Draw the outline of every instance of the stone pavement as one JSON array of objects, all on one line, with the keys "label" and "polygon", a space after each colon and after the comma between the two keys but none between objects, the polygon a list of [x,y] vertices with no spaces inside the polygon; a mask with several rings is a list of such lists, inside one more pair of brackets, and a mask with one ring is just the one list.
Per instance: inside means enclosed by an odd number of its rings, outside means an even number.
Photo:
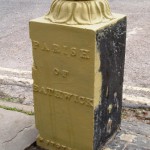
[{"label": "stone pavement", "polygon": [[[134,122],[123,120],[122,122],[121,129],[117,134],[114,140],[113,138],[112,141],[103,148],[103,150],[150,150],[150,125],[139,122],[141,121]],[[24,150],[45,150],[36,146],[36,143],[33,144],[33,145],[26,149]]]},{"label": "stone pavement", "polygon": [[[117,134],[107,143],[103,149],[104,150],[150,150],[150,108],[144,109],[134,109],[124,108],[122,114],[124,115],[122,116],[124,119],[122,121],[121,127]],[[38,147],[37,146],[35,142],[34,144],[33,144],[25,150],[45,150]]]},{"label": "stone pavement", "polygon": [[[12,102],[23,104],[33,105],[32,96],[31,66],[32,62],[31,47],[31,42],[28,33],[28,23],[30,19],[41,16],[49,10],[49,6],[50,0],[41,1],[21,0],[14,0],[12,1],[0,0],[0,7],[3,11],[0,15],[2,19],[1,21],[0,36],[1,47],[0,52],[1,52],[0,63],[0,98],[3,98],[4,102],[0,102],[0,105],[14,107],[20,109],[18,105],[13,106]],[[138,100],[142,101],[149,102],[150,98],[150,73],[149,68],[150,64],[149,57],[150,52],[149,49],[149,25],[150,11],[149,7],[150,1],[146,0],[138,1],[140,0],[127,0],[123,1],[117,0],[110,0],[110,4],[113,12],[127,14],[128,18],[127,48],[126,53],[125,78],[125,84],[128,85],[124,90],[124,94],[130,95],[126,98],[132,100],[136,100],[138,95]],[[0,109],[0,150],[22,150],[35,141],[37,132],[34,127],[34,120],[33,116],[28,116],[22,113]],[[141,150],[143,149],[148,150],[150,146],[150,126],[140,120],[131,121],[125,119],[122,123],[121,132],[118,133],[114,141],[108,144],[106,150],[112,149],[121,150],[125,149],[128,150]],[[33,150],[38,150],[35,144],[28,149]],[[4,101],[9,101],[8,104]],[[29,70],[27,71],[20,71],[22,70]],[[135,98],[131,95],[137,96]]]},{"label": "stone pavement", "polygon": [[[38,147],[37,147],[35,142],[37,135],[38,134],[36,128],[35,130],[35,125],[34,116],[26,115],[32,110],[33,112],[33,108],[28,106],[24,106],[7,102],[5,103],[2,105],[6,108],[5,109],[0,108],[0,150],[44,150]],[[123,118],[122,122],[121,129],[117,134],[114,139],[111,139],[111,142],[107,143],[105,147],[104,146],[104,150],[150,150],[150,107],[148,106],[144,108],[139,107],[143,107],[145,106],[130,105],[126,104],[122,104],[127,107],[135,107],[135,108],[124,108],[122,114],[122,118]],[[23,113],[19,112],[15,112],[20,110],[23,109]],[[12,107],[11,111],[9,110],[4,110],[6,109],[10,109],[12,105]],[[137,107],[141,108],[139,109],[134,109]],[[16,107],[18,109],[13,109]],[[26,111],[26,114],[22,114],[25,113]]]},{"label": "stone pavement", "polygon": [[35,140],[37,136],[37,130],[35,129],[34,116],[25,115],[25,114],[14,111],[11,111],[3,109],[0,108],[0,150],[24,150],[26,147],[31,145]]},{"label": "stone pavement", "polygon": [[[0,10],[2,10],[0,14],[1,21],[0,28],[0,87],[0,97],[5,98],[17,98],[22,104],[29,103],[27,104],[33,103],[32,98],[32,90],[30,84],[26,83],[31,80],[32,52],[31,41],[29,37],[29,25],[28,23],[30,19],[36,18],[48,12],[50,6],[51,0],[38,1],[28,0],[0,0]],[[124,85],[127,85],[124,89],[124,98],[134,100],[136,95],[138,100],[143,101],[150,101],[150,70],[149,72],[150,64],[149,58],[150,54],[150,46],[149,42],[150,36],[149,30],[150,22],[149,23],[150,17],[150,0],[113,0],[109,0],[112,12],[126,14],[128,19],[126,58],[125,63],[125,70]],[[23,81],[26,84],[22,84]]]},{"label": "stone pavement", "polygon": [[114,140],[113,140],[108,144],[107,144],[105,149],[103,150],[150,150],[150,125],[143,123],[139,122],[141,121],[135,121],[137,122],[123,120],[122,122],[121,131],[119,131]]},{"label": "stone pavement", "polygon": [[[42,1],[36,0],[0,0],[0,9],[1,11],[0,16],[1,20],[0,27],[0,67],[5,68],[24,70],[31,71],[32,61],[32,53],[31,42],[29,36],[28,24],[29,20],[42,16],[44,14],[48,13],[50,6],[51,0],[46,0]],[[150,88],[150,70],[149,72],[150,64],[149,58],[150,54],[150,46],[149,42],[150,36],[149,28],[150,24],[150,8],[149,10],[150,4],[150,0],[109,0],[112,12],[126,14],[128,18],[127,48],[126,51],[125,74],[125,84],[127,85]]]}]

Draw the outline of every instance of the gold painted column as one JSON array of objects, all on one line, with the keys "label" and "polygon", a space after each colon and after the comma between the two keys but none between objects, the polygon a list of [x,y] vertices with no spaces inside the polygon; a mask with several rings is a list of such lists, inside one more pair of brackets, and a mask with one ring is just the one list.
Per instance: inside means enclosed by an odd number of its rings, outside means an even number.
[{"label": "gold painted column", "polygon": [[48,14],[42,17],[30,21],[30,36],[32,41],[33,53],[33,61],[34,61],[32,74],[34,82],[33,86],[36,126],[39,131],[39,135],[37,139],[37,144],[41,147],[50,150],[55,150],[59,149],[64,150],[99,150],[117,130],[119,128],[121,120],[122,94],[125,49],[126,31],[126,16],[119,14],[112,14],[107,0],[87,0],[89,1],[54,0]]}]

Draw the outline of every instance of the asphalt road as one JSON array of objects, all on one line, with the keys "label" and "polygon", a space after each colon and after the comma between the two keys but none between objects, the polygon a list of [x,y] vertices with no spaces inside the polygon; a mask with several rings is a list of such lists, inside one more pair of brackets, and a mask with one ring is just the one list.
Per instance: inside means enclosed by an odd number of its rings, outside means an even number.
[{"label": "asphalt road", "polygon": [[[31,70],[32,62],[32,55],[31,44],[29,36],[29,31],[28,24],[29,20],[43,15],[48,12],[50,5],[50,0],[43,0],[45,1],[37,0],[0,0],[0,67],[7,68],[11,68],[23,70]],[[128,85],[150,88],[150,0],[122,0],[124,1],[118,0],[109,0],[111,6],[112,12],[126,14],[128,17],[128,26],[127,45],[126,52],[125,73],[125,84]]]}]

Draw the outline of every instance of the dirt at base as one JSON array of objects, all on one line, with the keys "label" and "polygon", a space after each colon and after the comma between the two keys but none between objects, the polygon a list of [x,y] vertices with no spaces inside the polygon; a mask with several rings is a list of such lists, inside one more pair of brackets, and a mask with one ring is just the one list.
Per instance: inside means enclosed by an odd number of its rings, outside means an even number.
[{"label": "dirt at base", "polygon": [[24,150],[46,150],[44,149],[43,149],[37,146],[36,142],[34,143],[29,147]]},{"label": "dirt at base", "polygon": [[[123,108],[122,113],[122,119],[128,121],[135,121],[133,122],[139,121],[143,123],[148,124],[150,125],[150,108],[144,108],[140,109],[132,108]],[[34,143],[29,147],[24,150],[46,150],[44,149],[43,149],[37,146],[36,143],[36,142]]]},{"label": "dirt at base", "polygon": [[127,121],[139,121],[150,125],[150,108],[137,109],[133,108],[123,108],[122,113],[122,119],[125,119]]}]

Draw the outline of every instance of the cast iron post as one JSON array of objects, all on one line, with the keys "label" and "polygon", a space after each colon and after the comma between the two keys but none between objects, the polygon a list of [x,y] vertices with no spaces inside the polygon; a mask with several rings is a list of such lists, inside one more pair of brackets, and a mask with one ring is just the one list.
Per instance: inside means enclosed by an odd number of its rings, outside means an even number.
[{"label": "cast iron post", "polygon": [[121,121],[122,94],[124,67],[126,32],[126,16],[119,14],[112,14],[107,0],[86,0],[82,1],[78,0],[53,0],[49,13],[42,17],[30,21],[30,36],[32,41],[33,51],[33,58],[34,62],[33,67],[33,74],[34,86],[33,84],[36,127],[40,131],[37,140],[38,145],[46,149],[51,150],[61,149],[64,150],[96,150],[101,149],[104,144],[115,134],[120,125]]}]

